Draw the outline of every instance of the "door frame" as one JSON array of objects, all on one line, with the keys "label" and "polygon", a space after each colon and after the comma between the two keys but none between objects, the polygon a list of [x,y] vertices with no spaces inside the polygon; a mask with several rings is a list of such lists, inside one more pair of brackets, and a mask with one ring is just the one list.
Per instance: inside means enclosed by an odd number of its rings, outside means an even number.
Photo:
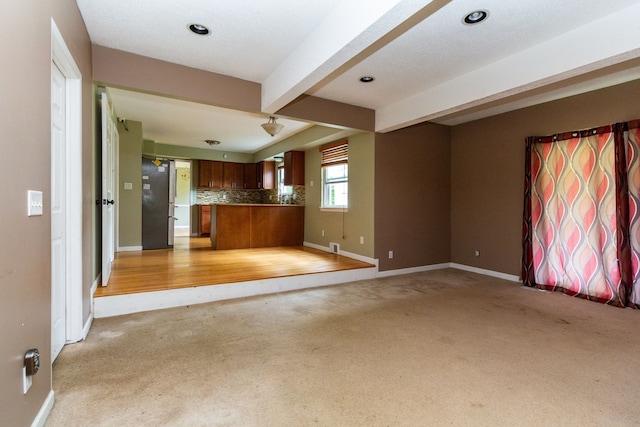
[{"label": "door frame", "polygon": [[66,140],[65,144],[66,176],[64,185],[66,194],[65,202],[66,246],[65,256],[66,276],[65,294],[66,306],[66,343],[76,342],[85,338],[91,321],[89,317],[86,328],[83,321],[82,250],[82,225],[83,221],[82,184],[82,75],[55,22],[51,18],[51,48],[52,60],[62,72],[67,81],[66,88]]}]

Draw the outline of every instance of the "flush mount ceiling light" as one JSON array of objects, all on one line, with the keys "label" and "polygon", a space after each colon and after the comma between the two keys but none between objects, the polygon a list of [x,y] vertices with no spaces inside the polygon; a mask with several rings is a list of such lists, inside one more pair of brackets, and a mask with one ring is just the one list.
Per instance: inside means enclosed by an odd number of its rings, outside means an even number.
[{"label": "flush mount ceiling light", "polygon": [[221,142],[217,140],[214,140],[208,139],[204,141],[211,147],[216,146],[214,145],[219,145]]},{"label": "flush mount ceiling light", "polygon": [[284,125],[276,123],[276,117],[272,116],[270,116],[268,122],[261,125],[264,130],[272,136],[274,136],[277,134],[283,129]]},{"label": "flush mount ceiling light", "polygon": [[210,34],[210,30],[205,26],[200,24],[189,24],[188,26],[189,30],[196,34],[201,35],[208,35]]},{"label": "flush mount ceiling light", "polygon": [[482,10],[478,10],[470,13],[466,15],[463,19],[463,23],[467,24],[468,25],[472,25],[477,24],[485,20],[489,15],[488,11]]},{"label": "flush mount ceiling light", "polygon": [[369,83],[374,81],[375,79],[375,77],[371,76],[364,76],[359,79],[359,80],[364,83]]}]

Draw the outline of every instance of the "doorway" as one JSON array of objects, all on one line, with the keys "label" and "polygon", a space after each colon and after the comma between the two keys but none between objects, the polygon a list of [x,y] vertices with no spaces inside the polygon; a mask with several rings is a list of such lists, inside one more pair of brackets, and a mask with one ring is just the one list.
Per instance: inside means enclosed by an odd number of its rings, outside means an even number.
[{"label": "doorway", "polygon": [[82,76],[55,23],[51,21],[52,42],[51,85],[51,220],[51,269],[52,273],[51,288],[52,317],[51,330],[51,361],[53,362],[64,344],[82,340],[88,332],[90,318],[84,323],[82,308],[82,173],[82,131],[81,112]]},{"label": "doorway", "polygon": [[174,237],[191,237],[191,162],[184,160],[175,160],[176,174],[175,217]]}]

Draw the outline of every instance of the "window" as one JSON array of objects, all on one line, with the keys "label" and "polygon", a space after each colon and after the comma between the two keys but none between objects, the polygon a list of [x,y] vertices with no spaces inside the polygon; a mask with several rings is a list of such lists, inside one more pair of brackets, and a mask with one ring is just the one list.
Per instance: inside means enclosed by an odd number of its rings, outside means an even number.
[{"label": "window", "polygon": [[346,140],[320,148],[322,155],[321,167],[322,169],[322,208],[338,208],[343,209],[348,207],[348,144]]},{"label": "window", "polygon": [[278,196],[281,197],[292,194],[292,186],[285,186],[284,183],[284,166],[278,166],[277,171],[277,178]]}]

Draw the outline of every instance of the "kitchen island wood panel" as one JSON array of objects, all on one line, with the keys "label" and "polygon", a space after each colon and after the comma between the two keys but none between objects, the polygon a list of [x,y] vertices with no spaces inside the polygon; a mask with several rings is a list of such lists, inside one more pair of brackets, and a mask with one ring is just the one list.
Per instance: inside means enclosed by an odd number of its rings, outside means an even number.
[{"label": "kitchen island wood panel", "polygon": [[255,248],[285,246],[302,246],[304,237],[304,206],[294,205],[228,205],[212,205],[211,239],[212,248],[220,250],[229,249]]},{"label": "kitchen island wood panel", "polygon": [[247,206],[221,205],[212,205],[211,224],[210,238],[214,249],[241,249],[250,247],[250,229],[251,207]]}]

